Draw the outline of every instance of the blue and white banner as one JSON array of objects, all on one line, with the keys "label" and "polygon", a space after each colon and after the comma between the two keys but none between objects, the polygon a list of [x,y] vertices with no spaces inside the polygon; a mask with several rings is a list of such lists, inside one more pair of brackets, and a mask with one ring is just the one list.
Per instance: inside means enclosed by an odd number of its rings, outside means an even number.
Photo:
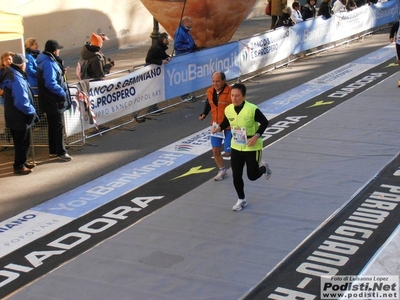
[{"label": "blue and white banner", "polygon": [[318,17],[302,22],[290,27],[291,35],[291,43],[292,45],[291,54],[297,54],[316,47],[326,44],[330,43],[335,30],[331,23],[331,19],[326,20],[321,17]]},{"label": "blue and white banner", "polygon": [[335,13],[330,19],[326,19],[319,17],[302,22],[290,27],[290,41],[293,45],[291,54],[297,54],[322,45],[342,40],[375,27],[393,22],[398,19],[398,1],[389,1],[385,2],[381,2],[375,5],[370,6],[366,5],[349,12]]},{"label": "blue and white banner", "polygon": [[[145,67],[121,77],[113,79],[90,82],[88,94],[90,101],[90,109],[94,112],[96,119],[98,125],[108,122],[162,101],[166,99],[164,91],[164,66],[152,65]],[[78,110],[74,110],[73,113],[69,111],[64,114],[66,126],[67,135],[70,135],[82,129],[76,124],[77,120],[76,115]],[[95,127],[90,121],[89,113],[83,112],[83,130]],[[79,103],[78,99],[73,96],[73,102]],[[71,94],[75,96],[76,90],[71,90]]]},{"label": "blue and white banner", "polygon": [[291,32],[288,28],[282,27],[272,31],[270,31],[263,34],[239,41],[240,59],[240,70],[242,75],[250,73],[289,57],[291,53]]},{"label": "blue and white banner", "polygon": [[392,0],[384,2],[380,2],[374,5],[370,6],[371,9],[374,17],[373,18],[373,27],[381,26],[398,20],[400,11],[399,10],[399,2],[395,0]]},{"label": "blue and white banner", "polygon": [[165,65],[165,87],[166,99],[169,99],[198,90],[204,88],[208,87],[212,84],[211,75],[216,71],[222,71],[226,74],[227,80],[231,79],[238,78],[240,74],[240,67],[238,59],[238,43],[234,42],[221,46],[203,50],[194,53],[176,56],[172,58],[171,62]]}]

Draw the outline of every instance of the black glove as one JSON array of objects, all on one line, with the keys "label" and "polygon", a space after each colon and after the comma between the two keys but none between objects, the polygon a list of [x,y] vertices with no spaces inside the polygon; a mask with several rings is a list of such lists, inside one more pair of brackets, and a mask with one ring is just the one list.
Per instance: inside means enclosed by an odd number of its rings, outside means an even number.
[{"label": "black glove", "polygon": [[111,69],[115,64],[115,62],[109,58],[108,57],[108,62],[110,63],[105,64],[103,68],[103,71],[107,74],[109,74]]},{"label": "black glove", "polygon": [[106,64],[105,66],[104,64],[103,71],[106,73],[104,74],[109,74],[112,67],[110,64]]},{"label": "black glove", "polygon": [[111,67],[113,67],[115,64],[115,62],[109,58],[108,57],[108,61]]}]

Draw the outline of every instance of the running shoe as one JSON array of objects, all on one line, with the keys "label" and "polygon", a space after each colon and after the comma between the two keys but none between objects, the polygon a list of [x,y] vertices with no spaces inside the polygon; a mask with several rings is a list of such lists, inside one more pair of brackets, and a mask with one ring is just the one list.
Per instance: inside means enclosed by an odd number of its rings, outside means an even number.
[{"label": "running shoe", "polygon": [[196,99],[192,96],[188,96],[184,98],[181,98],[182,103],[183,102],[187,102],[191,103],[196,101]]},{"label": "running shoe", "polygon": [[269,167],[268,163],[265,160],[264,162],[263,160],[262,165],[264,165],[266,169],[266,172],[264,174],[265,179],[268,180],[271,176],[272,172]]},{"label": "running shoe", "polygon": [[232,210],[235,211],[239,211],[243,209],[243,208],[247,206],[247,202],[246,199],[238,199],[237,203],[232,207]]},{"label": "running shoe", "polygon": [[214,178],[215,181],[220,181],[227,177],[228,177],[227,171],[225,170],[220,170],[216,176]]},{"label": "running shoe", "polygon": [[58,155],[58,159],[68,162],[72,160],[72,157],[67,153],[66,153],[62,155]]}]

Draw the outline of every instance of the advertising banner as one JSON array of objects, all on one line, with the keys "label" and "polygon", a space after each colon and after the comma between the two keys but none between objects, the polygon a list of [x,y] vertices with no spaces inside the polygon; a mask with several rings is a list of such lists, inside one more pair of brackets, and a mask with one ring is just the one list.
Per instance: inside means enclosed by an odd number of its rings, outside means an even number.
[{"label": "advertising banner", "polygon": [[240,61],[240,70],[242,75],[250,73],[277,62],[289,57],[291,53],[291,32],[288,27],[282,27],[273,31],[269,31],[263,34],[239,41]]},{"label": "advertising banner", "polygon": [[293,46],[292,55],[297,54],[322,45],[345,39],[352,36],[376,27],[398,20],[398,1],[388,1],[379,3],[372,5],[366,5],[358,8],[352,11],[339,13],[334,14],[330,19],[326,19],[319,17],[302,22],[290,27],[290,39]]},{"label": "advertising banner", "polygon": [[[150,65],[121,77],[114,79],[90,82],[88,94],[90,103],[90,109],[94,114],[98,125],[105,123],[142,109],[166,99],[164,88],[164,66]],[[74,124],[76,117],[76,109],[72,112],[66,112],[65,115],[66,128],[77,128]],[[88,108],[84,107],[83,118],[84,130],[94,127],[94,123],[90,121],[90,113]],[[73,102],[77,102],[73,105],[79,108],[79,100],[74,97]],[[76,90],[71,90],[71,95],[76,95]],[[75,132],[66,132],[69,135]]]},{"label": "advertising banner", "polygon": [[165,87],[166,99],[170,99],[185,94],[204,88],[208,87],[212,84],[211,77],[215,71],[221,71],[225,72],[227,80],[238,78],[240,74],[240,68],[238,58],[238,43],[234,42],[218,47],[202,50],[194,53],[181,55],[174,57],[165,67]]},{"label": "advertising banner", "polygon": [[333,42],[341,39],[347,38],[360,32],[365,31],[373,27],[373,25],[375,22],[375,17],[372,8],[366,5],[365,5],[352,11],[340,13],[335,14],[330,20],[331,22],[331,26],[335,28],[332,36]]},{"label": "advertising banner", "polygon": [[329,43],[333,40],[332,37],[335,29],[331,22],[332,18],[327,20],[321,17],[316,17],[316,18],[299,23],[294,26],[290,27],[291,35],[291,40],[293,47],[291,54],[297,54],[316,47]]},{"label": "advertising banner", "polygon": [[371,10],[374,17],[373,18],[373,22],[372,26],[375,27],[384,25],[398,20],[400,12],[399,11],[399,2],[397,1],[388,1],[384,2],[379,2],[376,4],[369,6]]}]

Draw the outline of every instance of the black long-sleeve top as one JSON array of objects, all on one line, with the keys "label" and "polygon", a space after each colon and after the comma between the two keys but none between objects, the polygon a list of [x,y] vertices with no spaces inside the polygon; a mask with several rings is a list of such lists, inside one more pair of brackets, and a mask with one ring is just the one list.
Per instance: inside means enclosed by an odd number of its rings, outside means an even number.
[{"label": "black long-sleeve top", "polygon": [[395,21],[397,22],[394,22],[391,28],[391,29],[390,33],[389,38],[394,38],[399,28],[399,21]]},{"label": "black long-sleeve top", "polygon": [[[269,121],[268,120],[261,111],[257,108],[255,112],[255,121],[259,123],[259,127],[256,133],[260,134],[260,136],[262,135],[268,126],[269,125]],[[229,120],[228,120],[226,116],[225,115],[224,119],[221,124],[219,124],[221,131],[225,129],[230,126]],[[234,107],[236,113],[239,114],[242,109],[244,105],[245,101],[240,105]]]}]

